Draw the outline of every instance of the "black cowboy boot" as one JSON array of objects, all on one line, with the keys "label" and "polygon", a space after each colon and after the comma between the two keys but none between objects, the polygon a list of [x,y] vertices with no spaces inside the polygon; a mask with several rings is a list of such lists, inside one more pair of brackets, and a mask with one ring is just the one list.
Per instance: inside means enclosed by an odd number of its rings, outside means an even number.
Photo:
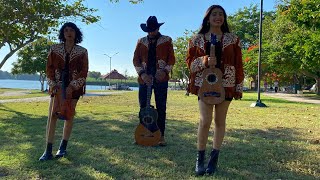
[{"label": "black cowboy boot", "polygon": [[39,161],[43,161],[50,160],[53,158],[52,151],[52,143],[47,143],[47,146],[45,151],[41,157],[40,156]]},{"label": "black cowboy boot", "polygon": [[60,144],[59,150],[57,152],[55,156],[55,158],[59,158],[64,157],[67,153],[66,149],[68,141],[66,140],[62,140]]},{"label": "black cowboy boot", "polygon": [[201,150],[203,151],[198,151],[196,164],[195,171],[197,176],[201,176],[205,174],[204,162],[205,158],[205,150]]},{"label": "black cowboy boot", "polygon": [[213,149],[211,152],[210,157],[206,171],[206,173],[208,173],[210,175],[214,173],[216,171],[217,167],[219,152],[219,150]]}]

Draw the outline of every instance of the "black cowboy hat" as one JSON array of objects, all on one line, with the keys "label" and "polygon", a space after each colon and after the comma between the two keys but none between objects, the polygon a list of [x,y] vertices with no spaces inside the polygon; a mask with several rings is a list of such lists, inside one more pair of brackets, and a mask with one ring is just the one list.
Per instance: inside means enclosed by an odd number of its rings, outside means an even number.
[{"label": "black cowboy hat", "polygon": [[155,16],[151,16],[148,18],[146,23],[142,23],[140,26],[143,31],[146,32],[152,32],[159,28],[160,26],[164,24],[165,23],[158,23],[157,18]]}]

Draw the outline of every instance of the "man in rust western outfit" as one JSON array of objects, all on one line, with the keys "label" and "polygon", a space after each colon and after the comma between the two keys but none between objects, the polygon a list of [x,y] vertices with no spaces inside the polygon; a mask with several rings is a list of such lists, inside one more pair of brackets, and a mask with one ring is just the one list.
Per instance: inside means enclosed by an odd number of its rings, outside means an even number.
[{"label": "man in rust western outfit", "polygon": [[140,108],[146,107],[147,99],[147,85],[151,83],[155,94],[156,107],[158,114],[158,119],[157,123],[159,128],[161,132],[161,139],[159,143],[160,146],[165,146],[166,144],[164,137],[166,114],[167,89],[168,87],[169,73],[170,73],[175,62],[174,52],[173,48],[172,39],[168,36],[162,35],[159,31],[160,26],[165,23],[158,23],[156,16],[150,16],[147,21],[147,22],[140,25],[141,29],[148,34],[148,35],[139,39],[134,53],[133,63],[138,74],[139,90],[139,98]]}]

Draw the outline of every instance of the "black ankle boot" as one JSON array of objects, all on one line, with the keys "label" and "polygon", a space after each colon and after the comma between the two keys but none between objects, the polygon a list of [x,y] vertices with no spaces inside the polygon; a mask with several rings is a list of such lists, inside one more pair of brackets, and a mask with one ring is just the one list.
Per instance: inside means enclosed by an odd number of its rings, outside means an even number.
[{"label": "black ankle boot", "polygon": [[213,149],[211,152],[210,157],[206,171],[206,173],[208,173],[210,175],[214,173],[216,171],[217,167],[219,152],[219,150]]},{"label": "black ankle boot", "polygon": [[39,161],[43,161],[50,160],[53,158],[52,151],[52,143],[47,143],[47,146],[45,151],[41,157],[40,156]]},{"label": "black ankle boot", "polygon": [[203,151],[198,151],[196,164],[195,171],[195,172],[197,176],[201,176],[205,174],[204,162],[205,158],[205,150],[201,150]]},{"label": "black ankle boot", "polygon": [[66,140],[62,140],[60,144],[59,150],[57,152],[55,156],[55,158],[59,158],[64,157],[67,153],[66,149],[68,141]]}]

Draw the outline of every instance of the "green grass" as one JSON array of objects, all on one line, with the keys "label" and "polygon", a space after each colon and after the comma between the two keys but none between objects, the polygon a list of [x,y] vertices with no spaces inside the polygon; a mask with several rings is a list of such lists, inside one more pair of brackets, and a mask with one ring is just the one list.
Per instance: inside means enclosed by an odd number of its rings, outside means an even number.
[{"label": "green grass", "polygon": [[[137,115],[139,110],[138,105],[137,92],[133,92],[99,97],[85,97],[80,99],[77,109],[73,132],[68,147],[69,154],[66,158],[39,163],[38,159],[43,152],[45,145],[45,132],[48,102],[19,103],[10,103],[0,104],[0,178],[9,179],[180,179],[196,179],[193,172],[196,158],[196,138],[198,119],[197,97],[193,96],[184,96],[184,91],[169,91],[168,100],[166,137],[168,142],[168,147],[143,147],[132,144],[134,131],[138,121]],[[319,105],[291,102],[262,96],[262,101],[270,107],[264,108],[249,108],[250,104],[256,100],[256,94],[246,93],[241,101],[233,101],[230,106],[227,119],[227,131],[219,159],[219,170],[213,177],[217,179],[319,179],[320,145],[312,142],[320,139]],[[63,123],[59,120],[57,128],[54,150],[58,150],[58,144],[61,137]],[[212,138],[212,128],[207,149],[207,155],[210,150]],[[200,179],[213,179],[209,176]]]}]

